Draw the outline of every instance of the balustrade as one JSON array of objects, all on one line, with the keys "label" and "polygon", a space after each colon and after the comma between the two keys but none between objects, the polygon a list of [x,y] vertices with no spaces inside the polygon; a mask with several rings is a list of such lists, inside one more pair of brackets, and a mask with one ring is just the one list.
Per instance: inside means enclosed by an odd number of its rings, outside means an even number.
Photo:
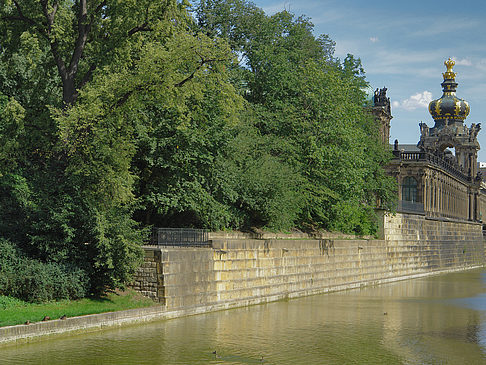
[{"label": "balustrade", "polygon": [[472,177],[467,174],[462,167],[457,164],[447,160],[441,157],[428,152],[422,151],[393,151],[395,158],[404,161],[424,161],[441,168],[455,177],[462,180],[466,182],[470,182]]}]

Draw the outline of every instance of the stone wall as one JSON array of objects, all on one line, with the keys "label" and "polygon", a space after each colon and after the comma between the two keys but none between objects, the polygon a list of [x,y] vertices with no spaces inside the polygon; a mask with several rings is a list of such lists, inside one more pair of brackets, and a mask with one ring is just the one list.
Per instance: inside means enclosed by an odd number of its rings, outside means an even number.
[{"label": "stone wall", "polygon": [[138,270],[131,287],[145,296],[164,305],[164,277],[162,271],[161,250],[146,249],[145,251],[144,260],[141,266]]},{"label": "stone wall", "polygon": [[260,303],[268,301],[340,290],[444,272],[476,267],[484,264],[484,248],[480,224],[427,219],[423,216],[398,214],[383,216],[384,240],[331,239],[253,239],[225,238],[213,239],[211,248],[169,247],[146,247],[146,259],[138,274],[135,287],[147,296],[157,299],[169,309],[202,307],[219,309],[227,307]]},{"label": "stone wall", "polygon": [[428,270],[467,267],[484,263],[484,247],[482,231],[482,224],[474,222],[458,221],[428,218],[421,216],[409,214],[398,214],[394,215],[384,215],[384,237],[390,246],[407,247],[417,251],[417,259]]}]

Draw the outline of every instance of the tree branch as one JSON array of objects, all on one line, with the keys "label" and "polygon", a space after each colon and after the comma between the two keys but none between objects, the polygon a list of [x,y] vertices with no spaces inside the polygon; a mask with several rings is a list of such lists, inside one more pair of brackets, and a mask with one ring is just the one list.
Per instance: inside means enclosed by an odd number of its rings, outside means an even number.
[{"label": "tree branch", "polygon": [[56,1],[53,6],[53,9],[51,13],[46,15],[49,23],[52,24],[54,23],[54,19],[57,12],[57,10],[59,5],[58,1]]},{"label": "tree branch", "polygon": [[34,23],[32,24],[37,24],[33,20],[29,18],[24,15],[21,8],[19,4],[16,0],[13,0],[13,2],[16,8],[20,18],[21,18],[25,20]]},{"label": "tree branch", "polygon": [[128,31],[128,36],[132,36],[134,34],[138,32],[145,31],[150,31],[154,30],[150,27],[149,27],[147,23],[145,23],[140,26],[135,27]]},{"label": "tree branch", "polygon": [[148,26],[149,20],[149,6],[147,6],[145,10],[145,19],[142,25],[138,26],[135,27],[128,31],[128,36],[131,36],[136,33],[142,31],[150,31],[154,30],[152,28]]},{"label": "tree branch", "polygon": [[[80,5],[80,10],[78,24],[78,36],[76,40],[73,54],[70,63],[68,71],[70,76],[74,77],[78,70],[79,63],[83,54],[88,38],[89,33],[91,30],[96,14],[100,12],[106,4],[106,0],[102,1],[96,8],[90,18],[88,24],[88,17],[87,0],[81,0]],[[83,87],[91,78],[93,72],[96,68],[96,64],[92,64],[89,69],[83,77],[78,87],[79,88]]]},{"label": "tree branch", "polygon": [[32,26],[44,37],[46,37],[42,27],[34,20],[33,19],[26,16],[24,14],[17,0],[13,0],[13,2],[17,11],[18,16],[5,16],[1,18],[2,20],[19,21],[24,22]]},{"label": "tree branch", "polygon": [[2,20],[19,21],[25,22],[33,26],[37,26],[37,23],[31,19],[23,16],[5,16],[1,18]]},{"label": "tree branch", "polygon": [[91,23],[91,25],[94,19],[94,15],[101,11],[106,5],[106,0],[105,0],[101,2],[95,10],[92,16]]},{"label": "tree branch", "polygon": [[67,72],[65,64],[60,54],[59,49],[59,45],[57,40],[51,38],[51,33],[53,25],[55,15],[57,11],[58,4],[57,1],[52,12],[50,14],[49,12],[47,0],[43,0],[45,1],[41,1],[42,9],[45,17],[47,21],[47,37],[49,40],[51,51],[58,69],[60,75],[63,82],[64,83],[67,78]]},{"label": "tree branch", "polygon": [[228,60],[223,58],[221,59],[204,59],[200,54],[196,52],[201,59],[199,64],[191,74],[180,82],[174,85],[174,87],[181,87],[187,82],[194,78],[195,74],[206,64],[214,62],[219,62]]},{"label": "tree branch", "polygon": [[78,35],[75,44],[74,49],[68,69],[69,76],[72,77],[76,74],[81,57],[86,43],[87,37],[92,25],[92,19],[88,24],[87,11],[87,0],[80,0],[79,8],[78,23]]}]

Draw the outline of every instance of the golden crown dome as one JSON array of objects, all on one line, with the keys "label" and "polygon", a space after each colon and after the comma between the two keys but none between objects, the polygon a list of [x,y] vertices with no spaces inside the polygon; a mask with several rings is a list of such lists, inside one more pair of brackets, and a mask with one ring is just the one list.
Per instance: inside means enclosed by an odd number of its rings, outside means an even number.
[{"label": "golden crown dome", "polygon": [[469,105],[466,101],[456,97],[456,89],[458,85],[455,81],[456,73],[454,73],[452,69],[456,62],[450,58],[443,63],[446,66],[447,70],[443,75],[445,81],[441,84],[443,88],[443,94],[441,98],[430,102],[429,107],[429,111],[433,119],[437,121],[445,120],[447,119],[452,121],[457,120],[462,121],[466,119],[470,111]]}]

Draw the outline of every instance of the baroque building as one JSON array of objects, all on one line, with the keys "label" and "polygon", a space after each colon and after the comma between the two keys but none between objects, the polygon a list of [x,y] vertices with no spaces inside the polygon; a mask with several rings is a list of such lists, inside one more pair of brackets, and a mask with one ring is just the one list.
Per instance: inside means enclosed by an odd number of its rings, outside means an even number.
[{"label": "baroque building", "polygon": [[[455,80],[456,75],[453,71],[454,61],[450,59],[445,61],[446,71],[443,75],[442,89],[443,96],[429,103],[429,111],[434,121],[433,127],[429,127],[426,123],[419,123],[421,135],[417,145],[399,145],[397,139],[393,146],[393,158],[387,169],[391,175],[396,177],[398,185],[398,212],[419,214],[435,218],[481,222],[481,201],[485,202],[482,207],[486,207],[486,190],[477,166],[477,153],[480,148],[477,137],[481,125],[472,123],[469,128],[464,122],[470,111],[469,104],[456,96],[457,84]],[[374,105],[372,111],[380,125],[380,129],[384,142],[389,140],[389,124],[391,117],[389,100],[386,96],[386,88],[375,92]]]}]

